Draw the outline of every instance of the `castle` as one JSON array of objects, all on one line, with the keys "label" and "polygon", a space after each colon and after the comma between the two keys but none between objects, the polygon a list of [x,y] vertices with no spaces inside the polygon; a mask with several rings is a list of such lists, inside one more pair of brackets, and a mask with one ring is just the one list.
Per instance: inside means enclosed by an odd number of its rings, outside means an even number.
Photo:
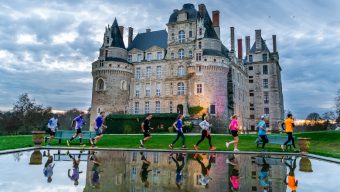
[{"label": "castle", "polygon": [[256,30],[254,44],[250,48],[250,36],[246,36],[246,53],[243,57],[242,39],[237,40],[238,50],[236,56],[234,27],[230,27],[230,50],[220,41],[220,11],[212,11],[212,20],[204,4],[198,5],[198,11],[193,4],[184,4],[181,10],[175,9],[168,19],[167,30],[152,31],[147,28],[145,33],[138,33],[133,39],[133,27],[128,27],[128,46],[126,47],[123,40],[124,27],[118,25],[116,18],[112,25],[106,27],[102,46],[100,48],[98,60],[92,63],[93,89],[92,95],[91,122],[100,111],[133,114],[160,113],[182,113],[188,116],[188,107],[203,106],[202,113],[207,113],[224,124],[216,132],[225,132],[226,124],[232,114],[238,114],[240,127],[244,130],[251,131],[256,130],[256,125],[261,115],[267,114],[269,128],[273,130],[278,129],[278,124],[283,118],[283,100],[279,60],[276,44],[276,36],[273,34],[273,49],[271,53],[261,35],[261,30]]}]

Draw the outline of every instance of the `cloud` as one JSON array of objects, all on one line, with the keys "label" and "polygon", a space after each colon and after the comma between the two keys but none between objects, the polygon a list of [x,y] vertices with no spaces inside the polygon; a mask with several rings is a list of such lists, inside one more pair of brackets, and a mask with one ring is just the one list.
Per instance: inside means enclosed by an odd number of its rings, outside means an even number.
[{"label": "cloud", "polygon": [[[98,50],[102,43],[105,26],[112,23],[116,16],[118,23],[125,26],[124,41],[127,46],[127,27],[132,26],[134,30],[134,35],[148,28],[155,30],[165,29],[170,15],[174,9],[180,9],[186,1],[143,1],[131,0],[110,2],[102,0],[96,1],[34,1],[10,0],[2,2],[0,6],[0,57],[1,61],[0,104],[1,108],[11,107],[12,102],[7,102],[6,98],[15,99],[21,92],[29,92],[45,105],[50,105],[58,109],[66,109],[72,106],[87,108],[91,101],[91,64],[98,56]],[[295,0],[279,1],[272,0],[266,1],[259,0],[219,1],[214,0],[195,3],[196,9],[199,3],[205,3],[209,13],[214,10],[220,10],[221,41],[230,48],[229,27],[233,26],[236,30],[236,38],[243,38],[247,35],[251,35],[251,42],[254,40],[255,29],[262,29],[262,35],[271,50],[271,34],[277,35],[284,94],[285,108],[293,111],[299,118],[303,118],[310,112],[322,112],[331,109],[333,99],[337,89],[339,89],[340,56],[337,51],[340,47],[340,20],[340,13],[336,10],[340,5],[339,1],[321,1]]]}]

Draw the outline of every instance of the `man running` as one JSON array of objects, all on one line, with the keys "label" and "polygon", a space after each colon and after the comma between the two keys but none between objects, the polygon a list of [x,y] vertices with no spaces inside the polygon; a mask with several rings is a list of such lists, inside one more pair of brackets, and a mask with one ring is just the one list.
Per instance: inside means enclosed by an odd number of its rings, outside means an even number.
[{"label": "man running", "polygon": [[203,120],[199,125],[201,127],[202,131],[201,139],[194,145],[194,149],[197,150],[198,150],[198,145],[206,138],[204,137],[208,138],[210,149],[210,150],[214,150],[217,148],[214,146],[212,146],[211,139],[210,131],[210,127],[213,126],[208,122],[210,117],[206,116],[204,118],[204,122]]},{"label": "man running", "polygon": [[293,128],[295,127],[294,123],[293,116],[292,114],[289,114],[288,113],[287,118],[282,125],[282,128],[284,124],[285,126],[285,132],[286,132],[288,136],[288,140],[282,145],[281,144],[281,148],[284,152],[285,149],[285,145],[287,147],[286,145],[291,141],[295,152],[296,150],[293,134]]},{"label": "man running", "polygon": [[86,124],[83,117],[86,114],[83,112],[81,112],[80,115],[73,119],[72,124],[72,125],[70,126],[75,127],[76,133],[69,139],[71,140],[67,140],[67,145],[70,146],[70,142],[73,140],[79,135],[79,137],[80,145],[84,144],[82,142],[82,127]]},{"label": "man running", "polygon": [[145,142],[147,142],[151,137],[152,139],[152,137],[150,133],[150,129],[153,130],[155,129],[153,128],[151,128],[150,125],[150,120],[152,119],[152,115],[150,114],[148,114],[146,118],[142,124],[141,123],[141,127],[144,137],[144,139],[142,140],[140,140],[140,148],[144,148],[144,146]]},{"label": "man running", "polygon": [[91,142],[92,147],[96,147],[95,146],[99,139],[101,139],[103,137],[102,128],[106,128],[108,126],[104,125],[105,113],[106,112],[102,111],[99,116],[95,119],[94,125],[94,129],[96,134],[96,137],[90,139],[90,144]]},{"label": "man running", "polygon": [[51,144],[51,142],[55,136],[55,134],[59,126],[58,118],[57,114],[54,114],[52,118],[49,120],[47,125],[49,130],[49,132],[48,130],[50,136],[48,140],[48,146],[52,145]]},{"label": "man running", "polygon": [[141,156],[142,166],[141,170],[140,175],[142,182],[147,189],[149,187],[148,174],[148,173],[152,171],[149,167],[151,163],[151,162],[147,160],[143,153],[144,152],[140,152]]},{"label": "man running", "polygon": [[238,136],[238,122],[237,118],[238,119],[237,115],[234,115],[230,118],[232,119],[230,124],[229,126],[230,132],[234,139],[234,140],[230,142],[226,142],[226,148],[230,148],[229,147],[230,144],[234,144],[234,151],[239,151],[238,148],[239,137]]},{"label": "man running", "polygon": [[266,134],[266,124],[264,120],[265,116],[264,117],[262,114],[261,119],[257,126],[258,130],[258,134],[262,141],[262,150],[264,150],[265,144],[268,143],[268,138]]},{"label": "man running", "polygon": [[174,144],[176,143],[180,136],[182,139],[182,147],[183,149],[186,148],[185,143],[185,139],[182,127],[183,127],[183,123],[182,118],[183,120],[183,114],[180,114],[177,118],[176,122],[173,125],[173,126],[177,132],[177,136],[175,140],[168,146],[172,149],[174,148]]},{"label": "man running", "polygon": [[[298,187],[298,179],[297,181],[295,177],[296,161],[296,156],[295,159],[294,158],[293,163],[288,164],[285,159],[282,159],[282,160],[284,163],[289,169],[289,173],[288,173],[286,178],[285,176],[284,182],[291,190],[292,192],[296,192],[296,191]],[[287,181],[288,179],[288,183]]]}]

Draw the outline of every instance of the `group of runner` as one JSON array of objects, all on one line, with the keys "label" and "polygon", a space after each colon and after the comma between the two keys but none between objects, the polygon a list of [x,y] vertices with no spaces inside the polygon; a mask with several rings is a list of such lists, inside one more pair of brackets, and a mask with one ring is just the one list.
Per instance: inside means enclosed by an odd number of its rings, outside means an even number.
[{"label": "group of runner", "polygon": [[[195,150],[199,150],[199,144],[207,138],[210,146],[210,150],[214,150],[217,148],[212,145],[211,129],[212,125],[209,121],[209,116],[205,115],[202,122],[199,123],[199,127],[201,128],[201,138],[197,141],[195,145],[193,146]],[[103,136],[103,129],[107,128],[104,121],[105,119],[105,113],[106,112],[102,111],[93,123],[96,136],[90,139],[91,146],[95,147],[97,143]],[[238,133],[240,130],[238,123],[238,116],[234,115],[231,117],[231,121],[229,125],[229,132],[232,136],[233,140],[225,143],[227,150],[230,145],[234,144],[234,151],[239,151],[238,146],[239,138]],[[72,120],[72,127],[74,127],[75,131],[74,135],[66,142],[69,147],[71,143],[76,137],[80,137],[79,138],[80,145],[83,145],[82,138],[82,127],[86,124],[84,118],[85,113],[81,112],[79,115]],[[282,128],[288,136],[287,141],[281,145],[282,150],[284,151],[287,144],[291,142],[295,151],[295,144],[293,135],[294,121],[292,114],[288,114],[287,117],[282,124]],[[177,133],[177,135],[173,142],[169,144],[169,148],[173,149],[177,141],[181,138],[182,149],[186,149],[187,148],[185,144],[185,136],[183,130],[183,114],[179,114],[176,120],[172,125]],[[143,133],[144,138],[140,140],[140,148],[144,148],[145,143],[152,138],[151,132],[150,131],[155,129],[151,127],[150,122],[152,118],[152,114],[147,114],[146,118],[141,124],[141,130]],[[258,139],[260,139],[262,143],[262,149],[264,150],[265,146],[268,142],[267,131],[266,133],[267,126],[265,121],[265,117],[264,115],[260,117],[260,120],[257,125],[258,133]],[[48,125],[50,137],[48,141],[49,146],[54,137],[55,133],[59,126],[58,119],[56,115],[55,115],[49,120]]]}]

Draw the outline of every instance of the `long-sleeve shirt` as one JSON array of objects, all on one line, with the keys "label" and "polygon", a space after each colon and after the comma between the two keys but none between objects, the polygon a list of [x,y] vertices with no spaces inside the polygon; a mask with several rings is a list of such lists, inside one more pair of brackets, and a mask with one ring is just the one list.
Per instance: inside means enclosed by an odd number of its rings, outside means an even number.
[{"label": "long-sleeve shirt", "polygon": [[200,123],[199,122],[199,126],[200,126],[202,130],[209,130],[210,129],[210,125],[209,122],[208,122],[205,120],[203,121]]}]

